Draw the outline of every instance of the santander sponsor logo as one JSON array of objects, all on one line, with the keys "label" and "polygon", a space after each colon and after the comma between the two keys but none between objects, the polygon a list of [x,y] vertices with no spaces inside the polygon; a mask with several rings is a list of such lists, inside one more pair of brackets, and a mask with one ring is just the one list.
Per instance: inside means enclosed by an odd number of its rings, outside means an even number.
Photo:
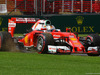
[{"label": "santander sponsor logo", "polygon": [[36,22],[35,18],[16,18],[16,22],[26,22],[24,23],[31,22]]},{"label": "santander sponsor logo", "polygon": [[16,23],[8,23],[8,27],[16,27]]},{"label": "santander sponsor logo", "polygon": [[16,21],[26,21],[26,19],[24,18],[16,18]]},{"label": "santander sponsor logo", "polygon": [[62,37],[59,35],[53,35],[53,37]]},{"label": "santander sponsor logo", "polygon": [[56,48],[49,48],[49,50],[56,50]]},{"label": "santander sponsor logo", "polygon": [[30,22],[35,22],[37,21],[33,18],[27,18],[27,21]]}]

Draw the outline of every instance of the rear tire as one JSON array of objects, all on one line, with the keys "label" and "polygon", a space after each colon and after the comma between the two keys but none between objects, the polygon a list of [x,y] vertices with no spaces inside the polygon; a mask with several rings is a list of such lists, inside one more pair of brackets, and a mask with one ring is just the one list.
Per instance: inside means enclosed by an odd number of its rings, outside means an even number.
[{"label": "rear tire", "polygon": [[54,45],[54,40],[52,35],[48,33],[42,33],[42,35],[41,33],[39,37],[38,35],[37,42],[37,49],[38,53],[48,53],[48,45]]},{"label": "rear tire", "polygon": [[6,32],[0,32],[1,42],[1,47],[0,51],[14,51],[15,49],[15,45],[12,38],[10,33]]}]

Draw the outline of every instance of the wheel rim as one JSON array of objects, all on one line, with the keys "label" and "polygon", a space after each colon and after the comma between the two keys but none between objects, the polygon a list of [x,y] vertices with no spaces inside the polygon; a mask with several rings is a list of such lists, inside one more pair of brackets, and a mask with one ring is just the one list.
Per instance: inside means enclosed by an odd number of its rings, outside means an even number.
[{"label": "wheel rim", "polygon": [[92,43],[91,39],[89,38],[88,37],[87,42],[90,46]]},{"label": "wheel rim", "polygon": [[42,50],[43,44],[43,38],[41,37],[39,37],[37,45],[37,48],[39,52]]}]

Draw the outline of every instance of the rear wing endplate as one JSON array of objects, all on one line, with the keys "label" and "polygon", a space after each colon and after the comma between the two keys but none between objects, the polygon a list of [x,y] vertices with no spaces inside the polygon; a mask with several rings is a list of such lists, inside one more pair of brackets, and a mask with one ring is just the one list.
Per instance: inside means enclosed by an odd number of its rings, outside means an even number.
[{"label": "rear wing endplate", "polygon": [[38,18],[17,18],[13,17],[10,19],[8,19],[8,31],[11,35],[13,37],[14,36],[14,32],[16,27],[16,23],[35,23],[40,19]]}]

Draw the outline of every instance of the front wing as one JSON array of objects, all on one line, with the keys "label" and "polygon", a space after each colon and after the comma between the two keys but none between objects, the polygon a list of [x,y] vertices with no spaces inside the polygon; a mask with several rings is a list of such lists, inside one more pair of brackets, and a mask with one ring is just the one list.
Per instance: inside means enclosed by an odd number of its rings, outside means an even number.
[{"label": "front wing", "polygon": [[48,45],[48,53],[70,53],[71,52],[70,48],[69,48],[65,46],[60,46]]},{"label": "front wing", "polygon": [[96,54],[100,53],[100,47],[98,46],[96,46],[92,47],[92,46],[87,48],[87,51],[86,52],[82,51],[84,52],[72,52],[70,48],[66,46],[60,46],[48,45],[48,53],[91,53]]}]

